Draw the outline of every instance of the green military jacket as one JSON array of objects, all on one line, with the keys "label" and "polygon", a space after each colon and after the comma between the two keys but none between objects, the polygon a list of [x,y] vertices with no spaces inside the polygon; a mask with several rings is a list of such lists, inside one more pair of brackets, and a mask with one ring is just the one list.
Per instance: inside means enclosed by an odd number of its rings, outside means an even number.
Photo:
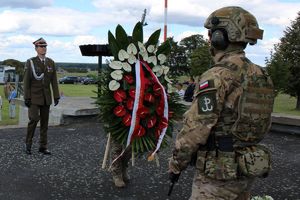
[{"label": "green military jacket", "polygon": [[45,65],[38,56],[28,59],[25,65],[24,84],[24,99],[31,99],[31,103],[37,105],[52,105],[52,97],[50,88],[50,84],[51,84],[53,96],[54,99],[60,99],[59,92],[55,64],[53,60],[47,57],[45,59]]}]

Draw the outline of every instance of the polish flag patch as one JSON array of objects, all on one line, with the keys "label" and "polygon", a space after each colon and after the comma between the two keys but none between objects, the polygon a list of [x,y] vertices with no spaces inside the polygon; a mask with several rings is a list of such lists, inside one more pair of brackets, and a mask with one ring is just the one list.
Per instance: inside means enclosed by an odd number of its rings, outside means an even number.
[{"label": "polish flag patch", "polygon": [[206,81],[201,83],[200,82],[199,89],[201,90],[207,88],[209,85],[208,81]]}]

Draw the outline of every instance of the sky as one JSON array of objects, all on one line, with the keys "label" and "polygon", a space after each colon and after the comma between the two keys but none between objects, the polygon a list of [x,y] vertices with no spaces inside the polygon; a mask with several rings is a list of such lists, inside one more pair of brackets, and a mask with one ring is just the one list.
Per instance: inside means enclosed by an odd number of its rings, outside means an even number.
[{"label": "sky", "polygon": [[[163,41],[164,14],[164,0],[0,0],[0,61],[7,59],[15,59],[23,62],[36,55],[32,42],[41,37],[42,37],[48,42],[48,49],[47,56],[58,62],[87,63],[97,63],[99,58],[82,56],[78,45],[91,44],[107,44],[107,34],[109,30],[114,33],[115,29],[118,24],[122,25],[129,36],[135,24],[140,21],[145,9],[147,10],[145,21],[149,24],[144,27],[144,39],[147,39],[151,33],[158,29],[162,29],[160,41]],[[258,41],[257,45],[252,46],[248,46],[246,51],[247,55],[253,62],[263,66],[265,65],[265,58],[269,56],[274,44],[278,43],[280,38],[283,36],[283,31],[290,25],[291,21],[296,19],[297,14],[300,10],[300,0],[228,0],[224,1],[218,0],[168,0],[168,11],[167,18],[168,28],[167,37],[173,37],[177,42],[186,37],[195,34],[200,34],[207,38],[207,31],[203,26],[205,19],[215,10],[225,6],[240,6],[252,13],[257,19],[260,28],[264,30],[264,39]]]}]

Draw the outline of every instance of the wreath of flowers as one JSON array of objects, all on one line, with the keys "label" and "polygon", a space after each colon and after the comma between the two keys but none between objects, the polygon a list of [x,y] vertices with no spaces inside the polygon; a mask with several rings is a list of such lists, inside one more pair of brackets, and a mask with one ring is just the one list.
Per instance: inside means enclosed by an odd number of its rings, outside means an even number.
[{"label": "wreath of flowers", "polygon": [[109,46],[115,59],[110,63],[101,80],[102,84],[100,94],[97,100],[100,110],[100,117],[106,124],[105,128],[107,133],[111,133],[112,138],[122,144],[127,146],[131,144],[135,152],[140,152],[151,151],[153,156],[159,148],[168,145],[165,136],[172,136],[172,131],[175,117],[181,117],[185,106],[178,103],[179,97],[173,93],[172,82],[168,77],[169,67],[166,66],[167,56],[170,51],[170,46],[168,41],[158,46],[158,42],[160,30],[155,31],[149,38],[147,42],[143,44],[143,26],[139,21],[135,26],[131,37],[128,36],[122,26],[117,25],[115,37],[109,30],[108,34]]}]

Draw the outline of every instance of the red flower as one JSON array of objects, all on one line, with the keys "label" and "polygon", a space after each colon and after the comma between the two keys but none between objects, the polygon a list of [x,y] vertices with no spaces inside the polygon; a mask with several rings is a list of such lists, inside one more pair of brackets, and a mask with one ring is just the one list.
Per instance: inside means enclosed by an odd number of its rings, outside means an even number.
[{"label": "red flower", "polygon": [[127,96],[124,90],[119,89],[115,91],[114,92],[114,99],[118,102],[122,102],[125,98],[126,100],[126,96]]},{"label": "red flower", "polygon": [[157,128],[155,130],[155,138],[158,139],[162,131],[161,129]]},{"label": "red flower", "polygon": [[135,98],[135,88],[131,88],[130,87],[129,92],[130,97]]},{"label": "red flower", "polygon": [[126,74],[128,75],[124,75],[123,79],[129,84],[132,84],[134,81],[133,76],[131,75]]},{"label": "red flower", "polygon": [[163,115],[164,111],[163,106],[162,105],[158,105],[156,108],[156,112],[159,116]]},{"label": "red flower", "polygon": [[121,117],[125,115],[126,114],[126,110],[124,106],[122,105],[120,105],[114,108],[114,111],[113,111],[116,116]]},{"label": "red flower", "polygon": [[157,120],[156,116],[151,116],[148,121],[147,123],[147,127],[150,128],[151,128],[155,125]]},{"label": "red flower", "polygon": [[122,120],[123,124],[126,126],[130,126],[131,124],[131,120],[132,118],[130,114],[128,113],[126,113]]},{"label": "red flower", "polygon": [[146,95],[145,93],[144,100],[151,103],[152,103],[156,100],[155,99],[153,95],[149,93],[147,93]]},{"label": "red flower", "polygon": [[168,120],[164,117],[163,116],[159,124],[159,128],[162,129],[168,127]]},{"label": "red flower", "polygon": [[127,108],[128,110],[132,110],[133,108],[134,103],[134,99],[133,98],[129,98],[126,103]]},{"label": "red flower", "polygon": [[172,117],[174,113],[173,111],[169,111],[168,114],[169,118],[173,118]]},{"label": "red flower", "polygon": [[149,114],[149,108],[145,107],[141,107],[143,108],[138,109],[137,114],[139,117],[143,119],[144,118]]},{"label": "red flower", "polygon": [[150,85],[151,87],[152,83],[152,79],[145,78],[144,80],[145,88],[146,89],[148,89]]},{"label": "red flower", "polygon": [[161,94],[161,89],[160,85],[156,83],[156,84],[153,85],[153,89],[155,97],[156,96],[160,96]]},{"label": "red flower", "polygon": [[142,125],[137,125],[137,127],[135,131],[133,133],[134,136],[139,137],[141,137],[146,134],[144,133],[146,132],[144,127],[140,126]]}]

